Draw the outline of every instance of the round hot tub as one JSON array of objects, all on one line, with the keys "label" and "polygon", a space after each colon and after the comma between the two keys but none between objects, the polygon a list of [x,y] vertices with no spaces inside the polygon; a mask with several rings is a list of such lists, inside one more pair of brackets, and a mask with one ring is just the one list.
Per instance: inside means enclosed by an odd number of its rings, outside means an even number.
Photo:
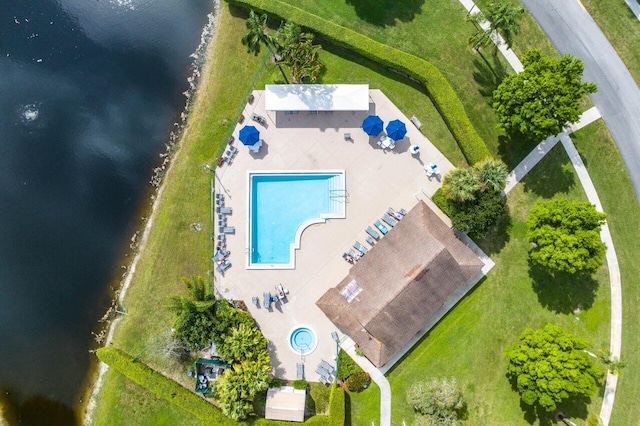
[{"label": "round hot tub", "polygon": [[317,341],[314,331],[308,327],[304,326],[299,326],[292,330],[289,335],[289,346],[296,354],[305,355],[312,353],[316,349]]}]

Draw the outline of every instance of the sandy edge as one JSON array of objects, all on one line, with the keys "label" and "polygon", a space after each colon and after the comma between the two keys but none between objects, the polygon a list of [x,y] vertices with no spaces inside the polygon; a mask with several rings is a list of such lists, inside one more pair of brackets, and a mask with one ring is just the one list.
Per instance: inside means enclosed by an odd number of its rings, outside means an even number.
[{"label": "sandy edge", "polygon": [[[151,207],[151,211],[143,232],[137,252],[131,263],[127,274],[120,291],[118,298],[118,304],[123,305],[125,296],[135,274],[138,261],[143,253],[157,213],[162,197],[167,179],[165,178],[159,189],[155,194],[155,199]],[[83,418],[82,423],[89,426],[92,422],[92,416],[97,404],[97,397],[104,383],[104,377],[109,368],[107,364],[99,362],[98,376],[92,387],[91,395],[83,411]],[[210,64],[209,58],[212,52],[218,32],[220,5],[220,0],[213,0],[213,8],[212,13],[214,17],[212,28],[213,34],[207,48],[205,63],[201,75],[208,76],[208,68]],[[103,346],[109,346],[112,342],[115,330],[123,316],[120,316],[112,321]],[[174,159],[179,155],[182,150],[183,143],[188,133],[188,124],[180,138],[180,141]],[[198,93],[206,87],[209,80],[205,77],[199,81],[196,93]],[[167,171],[167,176],[172,173],[173,165],[173,160]]]}]

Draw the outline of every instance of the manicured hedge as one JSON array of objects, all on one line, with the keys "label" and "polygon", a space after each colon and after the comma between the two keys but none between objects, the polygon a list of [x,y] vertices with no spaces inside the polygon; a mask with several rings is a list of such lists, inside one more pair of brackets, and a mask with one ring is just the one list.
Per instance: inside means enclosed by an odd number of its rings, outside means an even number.
[{"label": "manicured hedge", "polygon": [[399,71],[424,84],[426,89],[458,144],[469,164],[473,164],[491,155],[483,140],[479,136],[471,123],[461,102],[446,78],[430,63],[413,55],[380,43],[350,29],[336,24],[294,6],[289,5],[276,0],[227,0],[227,2],[294,22],[309,29],[332,44],[346,48],[375,62]]},{"label": "manicured hedge", "polygon": [[329,401],[329,426],[343,426],[345,422],[346,407],[345,406],[345,392],[343,388],[334,384],[331,391]]},{"label": "manicured hedge", "polygon": [[235,426],[239,424],[224,415],[220,410],[178,383],[153,370],[142,362],[134,361],[132,356],[118,349],[111,347],[104,347],[97,350],[97,355],[100,360],[139,385],[202,420],[204,425],[224,425]]}]

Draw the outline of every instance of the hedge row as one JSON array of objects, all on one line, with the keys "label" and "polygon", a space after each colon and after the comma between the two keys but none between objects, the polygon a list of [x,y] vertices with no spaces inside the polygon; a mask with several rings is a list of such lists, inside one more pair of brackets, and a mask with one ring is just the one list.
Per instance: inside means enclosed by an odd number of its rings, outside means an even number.
[{"label": "hedge row", "polygon": [[[237,422],[224,415],[220,409],[212,405],[178,383],[155,371],[143,363],[134,361],[132,356],[121,350],[111,347],[104,347],[97,350],[97,355],[100,360],[139,385],[198,418],[202,420],[204,425],[236,426],[240,424],[246,425],[246,422]],[[330,426],[343,426],[345,417],[345,397],[343,388],[334,386],[331,391],[329,402],[330,416],[312,416],[303,423],[307,425]],[[290,422],[284,422],[262,419],[258,419],[251,423],[258,425],[290,425]]]},{"label": "hedge row", "polygon": [[97,350],[97,355],[100,360],[124,375],[131,380],[162,398],[202,420],[204,425],[224,425],[235,426],[239,424],[226,416],[219,409],[176,382],[155,371],[143,363],[134,361],[132,356],[118,349],[111,347],[104,347]]},{"label": "hedge row", "polygon": [[345,422],[346,409],[345,402],[345,392],[343,388],[334,384],[332,387],[329,399],[329,426],[343,426]]},{"label": "hedge row", "polygon": [[336,24],[294,6],[289,5],[277,0],[227,0],[227,2],[296,23],[307,28],[329,42],[338,46],[346,48],[375,62],[396,70],[423,83],[429,95],[437,108],[458,144],[467,161],[471,165],[492,155],[472,125],[460,100],[445,77],[429,62],[410,54],[380,43],[350,29]]}]

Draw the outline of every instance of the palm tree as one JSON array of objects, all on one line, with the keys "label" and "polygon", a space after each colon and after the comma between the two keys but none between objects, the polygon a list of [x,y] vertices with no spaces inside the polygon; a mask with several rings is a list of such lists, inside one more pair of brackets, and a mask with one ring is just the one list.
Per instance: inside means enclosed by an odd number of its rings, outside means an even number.
[{"label": "palm tree", "polygon": [[262,43],[266,46],[275,62],[278,66],[286,83],[288,83],[288,80],[280,65],[277,57],[274,51],[274,38],[266,32],[267,26],[267,15],[265,14],[258,16],[252,9],[246,22],[247,32],[242,39],[242,44],[247,46],[247,52],[256,55],[260,53]]},{"label": "palm tree", "polygon": [[315,83],[324,66],[319,58],[319,54],[321,46],[313,44],[314,35],[310,33],[303,33],[299,25],[291,22],[288,22],[279,29],[275,38],[278,51],[282,57],[282,62],[290,68],[294,82],[300,82],[306,78]]},{"label": "palm tree", "polygon": [[475,199],[476,194],[480,189],[480,184],[477,175],[472,169],[466,168],[462,169],[455,169],[444,176],[442,190],[449,199],[460,202],[470,201]]},{"label": "palm tree", "polygon": [[505,41],[506,45],[510,48],[513,40],[513,36],[517,35],[520,29],[519,22],[524,13],[524,8],[520,5],[515,5],[507,1],[501,1],[497,2],[493,2],[488,5],[486,15],[481,12],[467,16],[469,20],[479,25],[485,20],[489,22],[489,28],[485,30],[480,27],[477,33],[472,36],[469,40],[470,45],[477,49],[488,45],[492,43],[492,35],[494,31],[500,33]]},{"label": "palm tree", "polygon": [[488,158],[476,164],[472,167],[476,170],[482,189],[497,192],[504,190],[507,181],[508,173],[507,166],[501,161]]}]

